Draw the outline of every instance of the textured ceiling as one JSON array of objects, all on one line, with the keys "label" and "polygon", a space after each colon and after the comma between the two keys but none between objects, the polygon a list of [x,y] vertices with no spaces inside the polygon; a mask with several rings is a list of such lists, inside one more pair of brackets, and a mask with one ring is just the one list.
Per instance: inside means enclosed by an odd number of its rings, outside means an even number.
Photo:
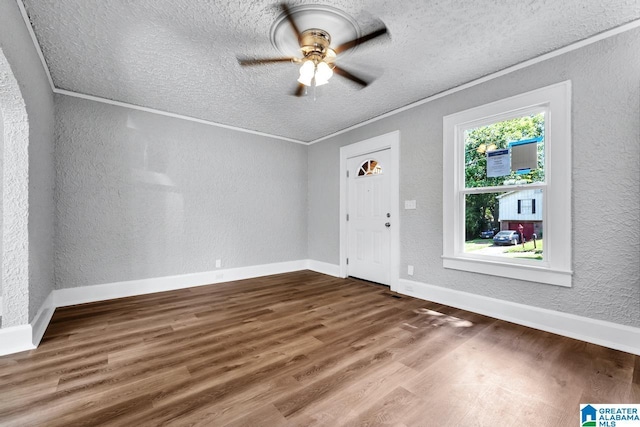
[{"label": "textured ceiling", "polygon": [[[417,0],[394,2],[387,0],[338,0],[315,2],[341,9],[354,19],[363,35],[375,29],[382,20],[390,34],[360,46],[337,63],[353,72],[376,80],[364,90],[336,75],[329,84],[318,88],[316,100],[311,96],[297,98],[291,95],[297,84],[298,67],[287,62],[256,67],[240,67],[236,57],[278,57],[282,55],[271,43],[269,30],[282,10],[276,1],[255,0],[23,0],[56,88],[133,104],[302,141],[312,141],[419,100],[612,28],[640,18],[640,2],[636,0],[473,0]],[[288,2],[291,7],[310,2]]]}]

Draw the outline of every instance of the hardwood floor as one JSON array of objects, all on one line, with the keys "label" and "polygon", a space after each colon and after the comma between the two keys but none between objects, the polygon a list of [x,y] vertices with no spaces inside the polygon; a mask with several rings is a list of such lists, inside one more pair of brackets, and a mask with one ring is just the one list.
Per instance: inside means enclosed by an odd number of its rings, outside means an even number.
[{"label": "hardwood floor", "polygon": [[354,279],[338,279],[308,271],[292,273],[57,309],[39,349],[0,358],[0,426],[78,426],[113,425],[122,426],[189,425],[216,426],[384,426],[513,426],[530,425],[563,426],[579,425],[579,403],[640,403],[640,357],[528,328],[453,308],[390,293],[387,288]]}]

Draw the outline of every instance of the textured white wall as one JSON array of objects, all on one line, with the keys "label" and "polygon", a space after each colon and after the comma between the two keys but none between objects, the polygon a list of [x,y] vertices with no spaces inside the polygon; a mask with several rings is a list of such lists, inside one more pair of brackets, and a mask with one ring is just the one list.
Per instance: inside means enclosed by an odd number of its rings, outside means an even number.
[{"label": "textured white wall", "polygon": [[[2,234],[3,220],[3,196],[2,183],[3,171],[4,143],[4,119],[2,113],[2,108],[0,105],[0,233]],[[2,249],[3,247],[1,234],[0,235],[0,316],[2,316],[2,297],[3,293],[2,282]],[[0,103],[2,102],[0,99]],[[1,328],[1,322],[0,325]]]},{"label": "textured white wall", "polygon": [[0,47],[0,106],[2,110],[3,128],[3,155],[4,164],[2,180],[3,205],[2,254],[2,264],[3,294],[2,305],[3,327],[24,324],[28,322],[28,212],[28,142],[29,133],[26,109],[17,81],[3,52]]},{"label": "textured white wall", "polygon": [[[5,326],[27,323],[33,318],[54,285],[53,266],[53,188],[54,180],[53,157],[53,94],[41,63],[15,1],[1,1],[0,6],[0,45],[17,81],[26,109],[28,121],[28,143],[20,143],[10,158],[5,146],[5,169],[21,167],[21,175],[20,182],[9,183],[13,188],[10,202],[22,211],[23,218],[14,217],[11,224],[5,223],[5,230],[15,235],[24,222],[28,228],[19,236],[5,236],[5,253],[9,253],[13,260],[4,267],[5,275],[8,269],[17,270],[13,274],[28,274],[28,285],[9,291],[5,288],[5,295],[17,309],[7,314]],[[28,251],[28,260],[18,259],[23,251]],[[6,208],[9,195],[5,192],[4,203]],[[26,309],[21,306],[28,300]],[[6,247],[8,241],[12,248]],[[5,285],[9,278],[5,277]]]},{"label": "textured white wall", "polygon": [[307,258],[307,147],[302,145],[56,94],[56,287],[64,288],[215,270],[215,259],[222,259],[223,269],[303,259]]},{"label": "textured white wall", "polygon": [[[505,300],[640,327],[640,234],[640,81],[640,30],[636,29],[417,107],[314,145],[309,150],[309,258],[337,264],[339,252],[338,216],[339,212],[339,175],[335,166],[339,160],[339,147],[397,129],[401,130],[401,200],[416,199],[418,210],[401,211],[401,273],[404,278],[407,264],[416,266],[412,279],[430,284]],[[573,127],[573,268],[575,272],[572,289],[444,269],[442,265],[442,118],[446,115],[558,82],[571,78],[573,87],[572,111]],[[625,236],[623,243],[611,236]]]}]

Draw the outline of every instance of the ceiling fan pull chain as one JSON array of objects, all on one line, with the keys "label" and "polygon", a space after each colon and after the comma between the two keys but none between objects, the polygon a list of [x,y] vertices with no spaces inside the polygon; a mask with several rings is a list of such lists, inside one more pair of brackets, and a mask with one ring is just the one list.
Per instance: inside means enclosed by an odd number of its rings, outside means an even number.
[{"label": "ceiling fan pull chain", "polygon": [[313,97],[313,101],[315,102],[317,98],[317,92],[316,88],[317,88],[315,75],[312,80],[312,85]]}]

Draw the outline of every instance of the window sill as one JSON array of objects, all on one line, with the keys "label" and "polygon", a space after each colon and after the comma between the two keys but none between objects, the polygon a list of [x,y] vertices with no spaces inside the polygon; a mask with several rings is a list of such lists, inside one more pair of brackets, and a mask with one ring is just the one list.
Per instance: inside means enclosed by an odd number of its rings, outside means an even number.
[{"label": "window sill", "polygon": [[449,257],[443,256],[443,268],[452,269],[522,280],[566,287],[572,287],[572,271],[556,270],[542,266],[538,266],[506,263],[488,260],[480,260],[458,257]]}]

